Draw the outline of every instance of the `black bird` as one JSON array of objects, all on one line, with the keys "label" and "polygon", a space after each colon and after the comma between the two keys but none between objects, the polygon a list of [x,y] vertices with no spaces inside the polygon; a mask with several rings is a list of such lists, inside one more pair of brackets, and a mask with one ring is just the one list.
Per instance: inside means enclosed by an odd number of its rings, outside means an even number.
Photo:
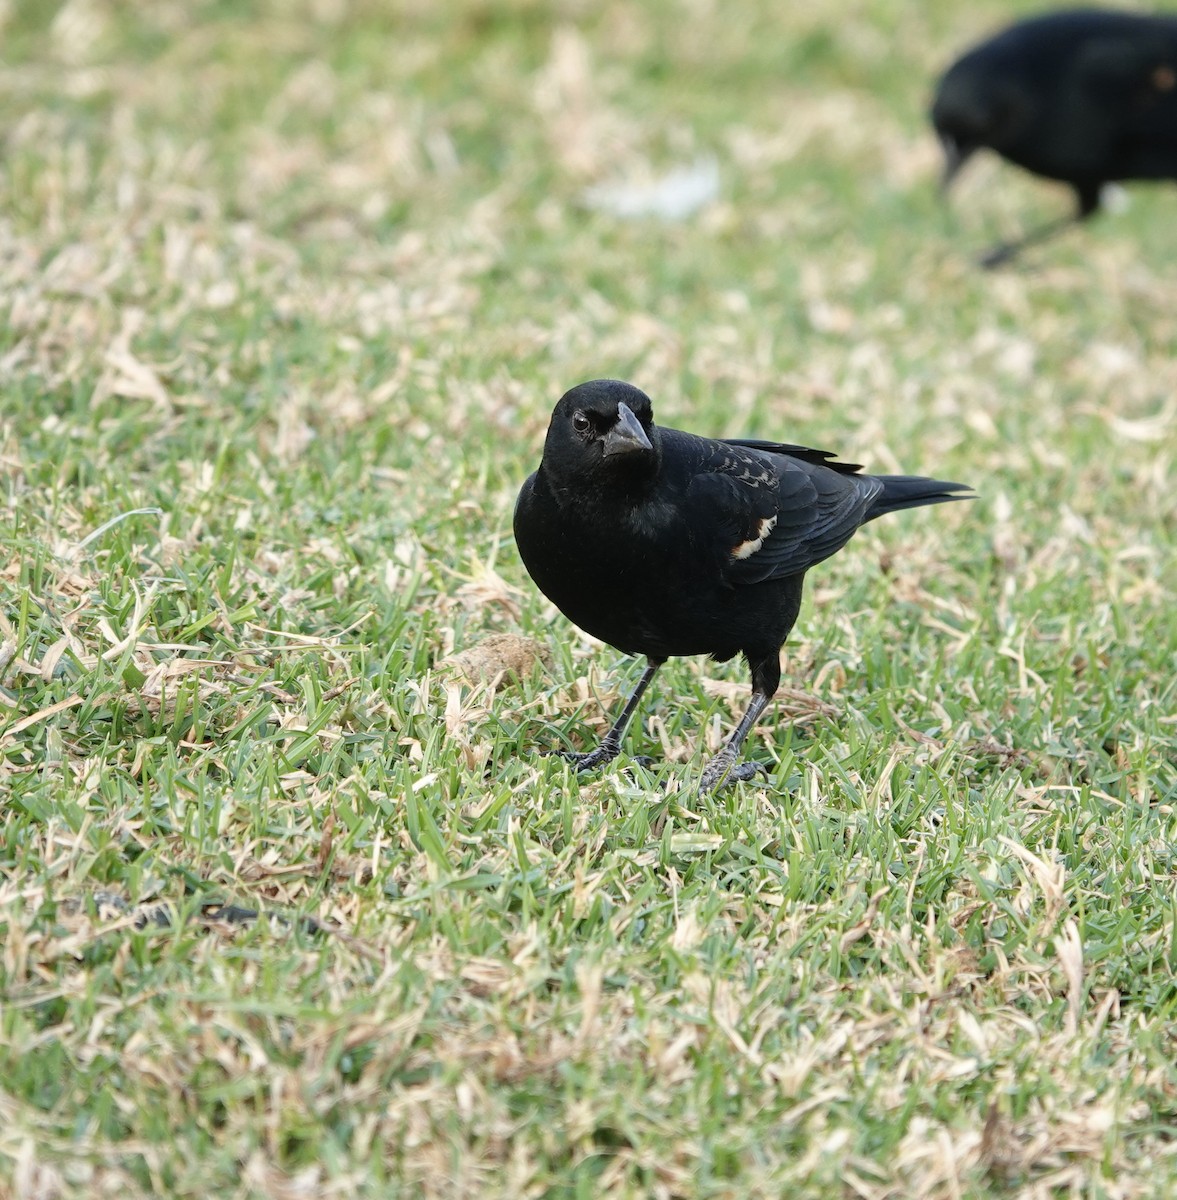
[{"label": "black bird", "polygon": [[1020,21],[964,54],[939,80],[930,115],[945,155],[944,188],[974,152],[984,146],[1035,174],[1071,184],[1078,202],[1075,214],[1040,226],[1013,243],[1000,244],[980,260],[988,268],[1011,260],[1019,251],[1093,215],[1099,209],[1102,186],[1111,181],[1177,179],[1177,16],[1157,16],[1094,9],[1061,11]]},{"label": "black bird", "polygon": [[649,396],[623,381],[597,380],[574,387],[555,405],[539,468],[523,485],[514,512],[514,533],[524,565],[542,592],[575,624],[623,652],[647,657],[647,667],[612,728],[593,752],[567,755],[584,771],[617,757],[624,731],[653,675],[669,656],[707,654],[722,662],[742,652],[752,672],[752,702],[733,733],[703,772],[698,791],[705,793],[728,779],[750,779],[760,767],[736,761],[741,745],[781,682],[779,650],[798,617],[805,571],[840,549],[863,523],[895,510],[965,498],[966,485],[918,477],[859,475],[859,466],[835,462],[829,453],[799,446],[748,440],[712,440],[655,425]]}]

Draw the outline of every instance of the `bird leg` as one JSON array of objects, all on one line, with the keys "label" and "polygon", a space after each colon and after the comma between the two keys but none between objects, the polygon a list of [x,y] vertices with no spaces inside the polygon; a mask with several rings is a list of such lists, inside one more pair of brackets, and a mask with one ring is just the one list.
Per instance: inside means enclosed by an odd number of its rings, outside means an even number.
[{"label": "bird leg", "polygon": [[753,692],[749,708],[723,747],[705,767],[699,783],[698,794],[705,795],[716,788],[730,782],[745,781],[766,770],[763,764],[755,762],[741,762],[737,760],[742,743],[771,700],[771,695],[758,689]]},{"label": "bird leg", "polygon": [[607,763],[620,754],[622,738],[642,696],[664,660],[656,660],[651,658],[617,719],[596,748],[590,752],[556,751],[558,755],[573,763],[579,772],[591,770]]},{"label": "bird leg", "polygon": [[1000,243],[980,257],[979,264],[984,269],[992,269],[1009,263],[1028,247],[1050,239],[1071,226],[1086,221],[1098,210],[1100,201],[1100,188],[1078,187],[1078,208],[1074,214],[1052,220],[1032,230],[1013,242]]},{"label": "bird leg", "polygon": [[1015,241],[999,243],[980,257],[977,263],[988,271],[1013,261],[1026,247],[1045,241],[1079,222],[1081,218],[1075,215],[1067,215],[1039,226]]}]

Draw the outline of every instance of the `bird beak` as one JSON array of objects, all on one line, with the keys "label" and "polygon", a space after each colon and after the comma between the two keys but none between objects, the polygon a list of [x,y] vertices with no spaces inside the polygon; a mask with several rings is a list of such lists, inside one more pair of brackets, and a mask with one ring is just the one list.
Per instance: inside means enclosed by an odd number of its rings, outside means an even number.
[{"label": "bird beak", "polygon": [[944,164],[940,184],[941,194],[947,193],[955,177],[971,156],[973,152],[972,148],[963,148],[955,138],[949,135],[941,135],[940,140],[942,150],[944,157]]},{"label": "bird beak", "polygon": [[630,408],[623,402],[618,405],[618,418],[616,424],[607,432],[603,443],[604,453],[606,457],[618,454],[626,454],[638,451],[649,451],[653,449],[649,438],[638,419]]}]

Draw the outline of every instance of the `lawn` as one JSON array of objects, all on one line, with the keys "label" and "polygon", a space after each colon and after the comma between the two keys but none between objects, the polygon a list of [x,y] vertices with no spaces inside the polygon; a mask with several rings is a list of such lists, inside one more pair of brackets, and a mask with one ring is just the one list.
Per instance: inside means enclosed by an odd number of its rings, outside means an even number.
[{"label": "lawn", "polygon": [[[994,0],[965,3],[454,0],[8,0],[0,25],[0,1197],[599,1197],[1121,1198],[1177,1195],[1177,192],[1131,187],[1130,204],[992,274],[975,268],[979,251],[1071,204],[1066,190],[978,160],[945,207],[925,111],[936,71],[1012,11]],[[977,501],[886,517],[812,573],[778,698],[748,742],[770,776],[699,800],[691,782],[748,702],[745,667],[674,659],[652,688],[622,760],[590,779],[540,750],[591,745],[641,666],[569,626],[526,578],[510,533],[512,506],[561,392],[597,375],[630,379],[652,395],[658,420],[701,433],[801,441],[858,463],[972,483]],[[599,200],[684,168],[719,180],[713,200],[674,219],[617,214]]]}]

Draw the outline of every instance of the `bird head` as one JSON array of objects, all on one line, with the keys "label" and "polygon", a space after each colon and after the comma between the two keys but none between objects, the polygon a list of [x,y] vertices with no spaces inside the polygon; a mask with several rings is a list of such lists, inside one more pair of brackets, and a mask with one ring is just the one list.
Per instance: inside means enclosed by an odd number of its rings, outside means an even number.
[{"label": "bird head", "polygon": [[1024,101],[1016,85],[986,71],[973,68],[966,57],[952,67],[940,81],[931,109],[931,119],[944,155],[941,189],[947,191],[959,171],[978,149],[987,147],[1000,152],[1018,133],[1023,123]]},{"label": "bird head", "polygon": [[654,424],[651,401],[643,392],[629,384],[614,380],[596,380],[575,386],[561,398],[554,410],[547,434],[543,457],[544,468],[557,484],[580,480],[594,480],[606,486],[621,486],[648,478],[656,473],[660,456],[658,431]]}]

